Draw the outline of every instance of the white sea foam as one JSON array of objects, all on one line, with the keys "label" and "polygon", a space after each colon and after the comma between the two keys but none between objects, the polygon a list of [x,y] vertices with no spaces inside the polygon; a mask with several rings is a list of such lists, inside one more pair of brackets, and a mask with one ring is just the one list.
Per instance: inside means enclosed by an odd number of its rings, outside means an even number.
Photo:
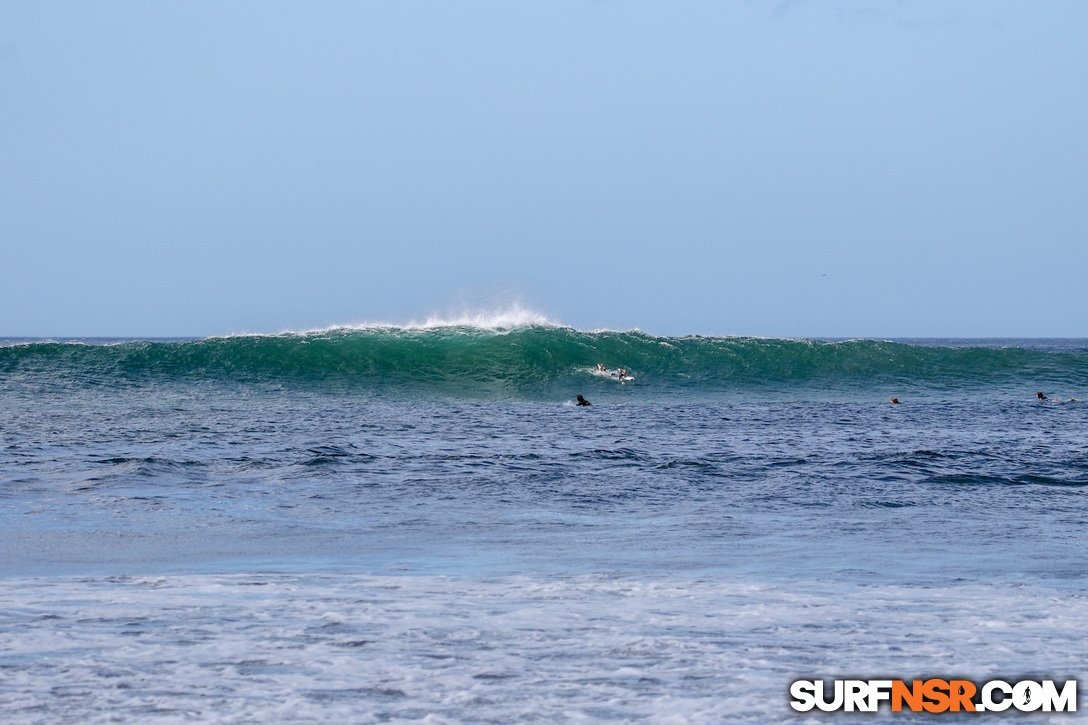
[{"label": "white sea foam", "polygon": [[[140,578],[45,578],[0,580],[0,709],[6,722],[429,722],[434,723],[611,721],[661,723],[824,723],[835,716],[802,717],[788,709],[788,683],[796,677],[957,675],[977,680],[1044,675],[1064,679],[1081,674],[1088,657],[1088,608],[1079,592],[1036,586],[865,587],[818,583],[775,585],[735,578],[512,577],[372,576],[271,573]],[[1033,722],[1082,722],[1082,713],[1032,717]],[[916,721],[904,713],[895,722]]]},{"label": "white sea foam", "polygon": [[403,322],[365,321],[337,324],[321,327],[298,329],[284,329],[274,333],[238,331],[225,334],[208,336],[206,339],[310,335],[350,330],[433,330],[447,328],[472,328],[487,331],[504,331],[521,329],[534,326],[551,327],[565,327],[562,323],[554,320],[544,313],[526,307],[518,303],[492,309],[465,309],[444,314],[434,313],[423,319]]},{"label": "white sea foam", "polygon": [[479,310],[465,310],[443,314],[434,313],[421,320],[413,320],[401,323],[373,321],[357,322],[299,331],[288,330],[278,333],[283,335],[325,333],[346,330],[432,330],[446,328],[471,328],[488,331],[503,331],[521,329],[534,326],[551,327],[561,327],[565,326],[543,313],[530,309],[519,304],[514,304],[502,308]]},{"label": "white sea foam", "polygon": [[450,315],[431,315],[422,322],[413,321],[401,326],[406,329],[429,329],[449,327],[470,327],[488,330],[505,330],[536,326],[558,327],[563,326],[542,313],[515,304],[504,309],[475,311],[469,310]]}]

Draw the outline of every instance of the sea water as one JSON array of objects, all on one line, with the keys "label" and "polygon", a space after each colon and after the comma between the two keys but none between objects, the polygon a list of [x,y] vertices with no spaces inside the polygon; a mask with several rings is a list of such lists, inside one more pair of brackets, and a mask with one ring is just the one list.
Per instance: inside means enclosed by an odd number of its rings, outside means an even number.
[{"label": "sea water", "polygon": [[[1088,340],[994,340],[831,341],[693,337],[663,338],[636,332],[583,332],[556,325],[435,324],[186,340],[0,341],[0,722],[405,722],[450,723],[560,722],[739,723],[820,722],[859,715],[799,714],[789,708],[789,684],[797,678],[1081,678],[1088,655],[1088,505],[1088,403],[1037,401],[1088,397]],[[1031,722],[1078,722],[1079,713],[1030,715]],[[597,372],[597,364],[629,370],[627,382]],[[885,708],[877,719],[929,721]],[[1028,715],[945,715],[974,722]],[[593,406],[572,405],[580,392]]]}]

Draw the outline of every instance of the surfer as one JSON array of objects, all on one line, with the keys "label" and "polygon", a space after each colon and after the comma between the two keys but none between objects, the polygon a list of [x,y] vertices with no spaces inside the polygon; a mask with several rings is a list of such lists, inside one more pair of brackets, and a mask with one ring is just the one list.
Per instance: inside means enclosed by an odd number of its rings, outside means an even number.
[{"label": "surfer", "polygon": [[598,362],[597,367],[597,368],[599,372],[608,372],[608,370],[603,364],[599,363]]},{"label": "surfer", "polygon": [[1069,402],[1079,402],[1078,398],[1071,398],[1067,401],[1062,401],[1061,399],[1053,398],[1047,398],[1045,394],[1041,392],[1037,392],[1037,399],[1041,402],[1050,402],[1054,403]]},{"label": "surfer", "polygon": [[[1047,402],[1060,403],[1064,401],[1056,398],[1047,398],[1044,393],[1038,391],[1037,395],[1037,399],[1041,402]],[[1071,398],[1066,402],[1080,402],[1077,398]]]},{"label": "surfer", "polygon": [[590,406],[592,405],[589,401],[584,398],[582,394],[577,394],[577,401],[576,406]]},{"label": "surfer", "polygon": [[900,404],[900,402],[897,397],[893,397],[890,402],[890,404],[896,405]]}]

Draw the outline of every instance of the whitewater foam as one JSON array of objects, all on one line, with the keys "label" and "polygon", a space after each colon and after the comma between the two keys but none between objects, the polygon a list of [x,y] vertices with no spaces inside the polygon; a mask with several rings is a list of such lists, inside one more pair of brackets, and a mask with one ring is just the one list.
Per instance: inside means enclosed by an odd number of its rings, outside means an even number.
[{"label": "whitewater foam", "polygon": [[428,316],[422,321],[412,320],[406,323],[368,322],[338,326],[332,329],[365,330],[397,330],[431,330],[451,328],[468,328],[486,331],[503,331],[537,327],[557,328],[566,326],[535,310],[516,304],[505,308],[490,310],[464,310],[450,314],[435,313]]},{"label": "whitewater foam", "polygon": [[[746,579],[606,576],[466,578],[437,576],[266,573],[153,577],[11,579],[0,581],[0,645],[10,655],[0,686],[0,707],[21,722],[302,722],[517,722],[622,721],[706,723],[820,722],[826,718],[797,718],[787,706],[786,685],[794,677],[868,673],[910,677],[933,671],[1013,678],[1042,671],[1059,677],[1080,676],[1086,652],[1082,633],[1088,614],[1078,593],[1040,586],[846,587],[799,581],[786,588]],[[1038,722],[1084,722],[1079,714],[1032,718]]]}]

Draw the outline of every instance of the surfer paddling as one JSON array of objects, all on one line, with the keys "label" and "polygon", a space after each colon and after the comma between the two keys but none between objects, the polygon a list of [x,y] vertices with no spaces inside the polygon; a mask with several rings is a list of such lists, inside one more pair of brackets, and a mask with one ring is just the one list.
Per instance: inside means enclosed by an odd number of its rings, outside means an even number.
[{"label": "surfer paddling", "polygon": [[577,399],[576,406],[593,406],[590,402],[584,398],[582,394],[578,394]]},{"label": "surfer paddling", "polygon": [[[1056,398],[1049,398],[1042,392],[1037,392],[1037,399],[1041,402],[1060,403],[1064,401]],[[1068,402],[1079,402],[1077,398],[1070,398]]]}]

